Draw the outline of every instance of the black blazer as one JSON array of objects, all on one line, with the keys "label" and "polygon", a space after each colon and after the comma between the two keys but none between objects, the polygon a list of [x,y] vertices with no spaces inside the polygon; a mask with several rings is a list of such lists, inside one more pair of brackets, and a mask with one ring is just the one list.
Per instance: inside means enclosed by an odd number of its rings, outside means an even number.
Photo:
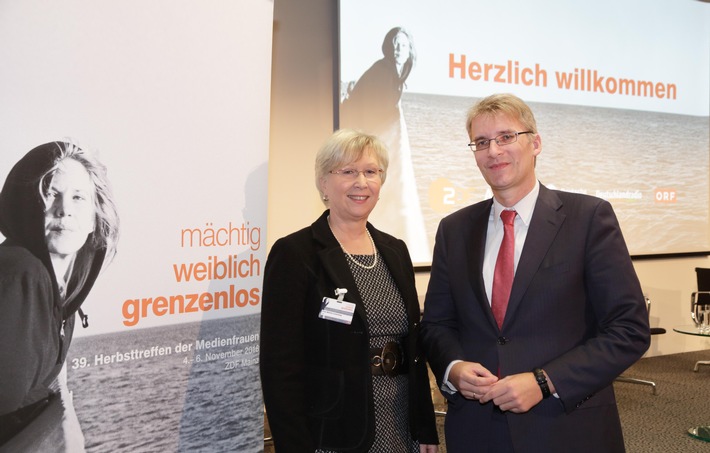
[{"label": "black blazer", "polygon": [[[609,203],[599,198],[550,190],[541,185],[538,198],[515,275],[505,319],[501,329],[496,325],[484,287],[482,268],[488,222],[492,201],[488,200],[462,209],[442,220],[438,229],[422,327],[423,343],[434,374],[441,385],[446,368],[455,359],[478,362],[494,373],[499,369],[502,376],[528,372],[537,367],[545,368],[560,398],[550,396],[524,414],[506,414],[516,452],[623,452],[624,446],[612,383],[617,376],[642,356],[650,342],[647,311],[642,292],[616,218]],[[467,452],[476,444],[485,452],[491,441],[488,435],[493,406],[466,399],[457,394],[445,394],[449,401],[446,425],[448,452]]]},{"label": "black blazer", "polygon": [[[260,366],[264,400],[271,430],[277,452],[312,452],[316,448],[357,452],[366,452],[374,440],[374,405],[369,364],[369,342],[365,309],[342,250],[328,226],[327,211],[310,226],[278,240],[272,247],[265,266],[261,318]],[[368,229],[407,306],[409,330],[404,346],[409,368],[409,399],[410,429],[414,438],[425,444],[438,443],[427,370],[417,344],[420,314],[411,259],[404,242],[380,231],[368,224]],[[335,288],[348,289],[345,299],[356,304],[355,314],[350,325],[320,319],[318,315],[323,297],[335,297]]]}]

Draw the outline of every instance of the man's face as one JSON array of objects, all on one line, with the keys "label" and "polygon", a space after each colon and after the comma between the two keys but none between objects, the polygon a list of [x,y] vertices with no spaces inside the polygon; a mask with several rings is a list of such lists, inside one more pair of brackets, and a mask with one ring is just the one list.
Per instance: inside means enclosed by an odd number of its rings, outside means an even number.
[{"label": "man's face", "polygon": [[[541,140],[538,134],[520,134],[516,142],[501,146],[491,139],[489,148],[474,153],[477,164],[484,178],[491,188],[497,199],[506,206],[511,206],[521,199],[535,186],[535,158],[541,151]],[[526,130],[520,122],[502,113],[492,115],[485,115],[477,117],[471,122],[471,142],[481,138],[492,139],[504,133],[519,132]]]},{"label": "man's face", "polygon": [[95,222],[95,210],[94,203],[95,189],[88,173],[82,164],[72,159],[65,159],[58,166],[45,197],[45,237],[50,254],[58,255],[63,257],[76,253],[85,243],[89,234],[93,231]]}]

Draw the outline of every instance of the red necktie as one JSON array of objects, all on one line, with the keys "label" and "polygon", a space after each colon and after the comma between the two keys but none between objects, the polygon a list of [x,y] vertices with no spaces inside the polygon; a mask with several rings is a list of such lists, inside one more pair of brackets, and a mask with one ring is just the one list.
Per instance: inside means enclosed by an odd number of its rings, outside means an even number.
[{"label": "red necktie", "polygon": [[491,308],[499,328],[501,328],[506,312],[510,294],[514,275],[514,258],[515,252],[514,229],[514,220],[516,215],[516,211],[510,210],[505,210],[501,212],[501,216],[504,226],[504,236],[499,251],[495,267],[493,280]]}]

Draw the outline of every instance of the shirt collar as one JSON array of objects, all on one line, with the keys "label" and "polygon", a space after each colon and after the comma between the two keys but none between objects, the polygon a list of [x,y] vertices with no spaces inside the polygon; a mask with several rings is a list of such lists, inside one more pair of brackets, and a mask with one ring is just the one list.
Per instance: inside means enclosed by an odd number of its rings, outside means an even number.
[{"label": "shirt collar", "polygon": [[506,209],[512,209],[516,211],[521,221],[527,226],[529,226],[537,199],[539,194],[540,184],[536,179],[533,189],[524,197],[520,201],[510,208],[506,208],[493,197],[493,208],[492,213],[493,217],[496,221],[496,224],[501,223],[500,218],[500,213]]}]

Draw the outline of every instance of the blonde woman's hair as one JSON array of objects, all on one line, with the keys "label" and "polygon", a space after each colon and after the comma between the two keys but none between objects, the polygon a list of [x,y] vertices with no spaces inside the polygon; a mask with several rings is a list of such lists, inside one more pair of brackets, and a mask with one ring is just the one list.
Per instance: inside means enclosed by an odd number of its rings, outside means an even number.
[{"label": "blonde woman's hair", "polygon": [[315,183],[323,201],[323,194],[321,190],[321,181],[328,175],[330,171],[337,170],[350,163],[360,160],[367,151],[372,152],[376,159],[379,167],[384,171],[381,175],[381,182],[385,182],[387,169],[389,161],[386,145],[380,139],[375,136],[351,129],[340,129],[331,135],[327,141],[323,144],[317,153],[315,163]]}]

